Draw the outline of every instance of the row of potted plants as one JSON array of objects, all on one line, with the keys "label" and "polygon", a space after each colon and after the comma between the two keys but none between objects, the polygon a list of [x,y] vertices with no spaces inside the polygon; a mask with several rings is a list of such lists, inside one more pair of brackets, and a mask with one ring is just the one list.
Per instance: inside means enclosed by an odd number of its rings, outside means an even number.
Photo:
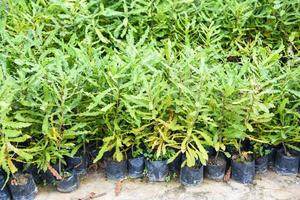
[{"label": "row of potted plants", "polygon": [[[222,154],[217,155],[216,152],[208,152],[209,156],[208,162],[205,166],[198,160],[194,166],[190,167],[181,164],[187,159],[181,152],[175,159],[171,161],[166,159],[155,159],[147,153],[137,154],[138,150],[131,149],[129,155],[130,159],[118,162],[112,159],[112,153],[107,154],[102,161],[105,163],[105,171],[107,178],[114,180],[121,180],[127,178],[142,178],[146,176],[150,182],[157,182],[168,181],[179,174],[180,183],[186,186],[197,185],[201,183],[204,177],[218,181],[223,181],[226,171],[230,168],[234,180],[241,183],[246,184],[252,183],[257,173],[261,174],[266,172],[270,168],[275,170],[275,172],[281,175],[297,175],[300,171],[300,152],[292,151],[290,155],[285,155],[284,148],[272,148],[262,157],[258,155],[248,155],[247,152],[242,152],[242,155],[235,154],[229,158]],[[69,193],[79,188],[79,177],[86,175],[88,167],[88,165],[92,165],[92,161],[96,156],[83,152],[77,156],[66,158],[67,165],[57,166],[49,166],[46,172],[38,171],[37,166],[28,165],[19,166],[23,168],[23,172],[19,172],[12,175],[9,180],[8,186],[5,186],[5,174],[1,172],[0,177],[1,188],[0,193],[0,198],[4,200],[15,199],[34,199],[37,193],[37,188],[36,184],[42,184],[55,185],[59,192]],[[175,150],[169,150],[170,157],[175,154]]]}]

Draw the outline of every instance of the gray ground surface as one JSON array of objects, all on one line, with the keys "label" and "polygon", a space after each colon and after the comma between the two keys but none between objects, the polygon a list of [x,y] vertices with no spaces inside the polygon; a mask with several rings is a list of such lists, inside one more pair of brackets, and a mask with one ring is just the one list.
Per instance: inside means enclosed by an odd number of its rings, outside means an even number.
[{"label": "gray ground surface", "polygon": [[124,180],[121,185],[121,193],[116,197],[115,195],[116,181],[106,180],[103,173],[90,173],[88,176],[81,180],[81,186],[77,191],[67,194],[63,194],[55,191],[55,188],[47,187],[39,187],[39,192],[36,200],[76,200],[83,199],[93,192],[97,194],[106,193],[104,196],[95,198],[95,200],[175,200],[257,200],[300,200],[300,177],[290,177],[280,176],[269,170],[265,175],[257,175],[255,182],[251,185],[242,185],[232,180],[228,183],[212,181],[205,179],[203,183],[197,186],[188,188],[181,186],[179,182],[175,180],[168,183],[148,183],[143,180]]}]

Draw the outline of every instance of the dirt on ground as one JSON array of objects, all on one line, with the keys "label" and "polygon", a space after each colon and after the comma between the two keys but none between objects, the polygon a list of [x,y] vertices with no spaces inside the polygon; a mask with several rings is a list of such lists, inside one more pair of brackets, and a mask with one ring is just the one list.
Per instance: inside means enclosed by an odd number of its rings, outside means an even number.
[{"label": "dirt on ground", "polygon": [[118,183],[117,181],[106,180],[106,179],[103,173],[96,172],[90,173],[81,180],[81,184],[79,189],[72,193],[64,194],[57,192],[54,188],[48,187],[39,187],[39,192],[36,200],[88,200],[92,199],[99,200],[300,200],[300,177],[292,177],[280,176],[270,170],[266,173],[261,175],[257,175],[253,184],[248,185],[244,185],[231,180],[227,183],[223,182],[218,182],[204,179],[204,182],[197,186],[189,187],[185,187],[180,184],[178,180],[173,180],[167,183],[151,183],[144,180],[132,180],[128,179]]}]

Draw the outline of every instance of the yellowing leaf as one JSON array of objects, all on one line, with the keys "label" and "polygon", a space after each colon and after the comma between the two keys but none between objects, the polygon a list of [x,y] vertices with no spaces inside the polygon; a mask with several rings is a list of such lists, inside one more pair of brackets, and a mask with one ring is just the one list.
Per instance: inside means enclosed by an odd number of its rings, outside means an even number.
[{"label": "yellowing leaf", "polygon": [[11,159],[9,158],[7,161],[10,172],[13,174],[18,171],[18,170],[14,164],[13,163]]}]

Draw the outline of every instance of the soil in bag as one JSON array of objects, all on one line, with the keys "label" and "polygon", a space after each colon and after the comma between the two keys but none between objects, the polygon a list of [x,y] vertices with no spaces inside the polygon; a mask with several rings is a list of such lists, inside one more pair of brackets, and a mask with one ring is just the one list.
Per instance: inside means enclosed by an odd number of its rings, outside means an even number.
[{"label": "soil in bag", "polygon": [[278,174],[286,176],[296,176],[298,172],[299,164],[299,157],[296,155],[295,154],[285,155],[283,149],[281,149],[277,151],[275,163],[275,170]]},{"label": "soil in bag", "polygon": [[266,156],[256,158],[255,161],[255,172],[258,173],[265,173],[267,171],[268,167],[268,155],[264,155]]},{"label": "soil in bag", "polygon": [[8,183],[8,184],[12,197],[13,200],[34,200],[34,199],[37,194],[37,187],[31,174],[24,174],[18,173],[11,177],[10,179]]},{"label": "soil in bag", "polygon": [[148,178],[150,182],[161,182],[165,181],[166,178],[169,174],[169,170],[167,162],[167,160],[164,160],[160,161],[146,161],[147,175]]},{"label": "soil in bag", "polygon": [[0,200],[11,200],[10,194],[8,189],[6,185],[3,189],[3,187],[4,185],[6,180],[6,176],[0,172]]},{"label": "soil in bag", "polygon": [[192,186],[200,184],[203,180],[203,167],[202,165],[198,167],[191,167],[185,166],[181,168],[180,175],[180,181],[182,185],[187,186]]},{"label": "soil in bag", "polygon": [[105,169],[106,171],[106,175],[108,179],[117,180],[121,180],[125,178],[127,174],[127,162],[126,160],[118,162],[119,161],[109,160],[108,159],[107,164]]},{"label": "soil in bag", "polygon": [[82,152],[81,155],[76,155],[73,157],[68,157],[66,158],[67,166],[68,169],[75,169],[75,170],[78,175],[78,176],[82,176],[87,174],[88,159],[86,154]]},{"label": "soil in bag", "polygon": [[144,157],[141,156],[141,157],[129,159],[128,162],[128,176],[131,178],[139,178],[143,177],[143,176],[145,165]]},{"label": "soil in bag", "polygon": [[79,178],[75,170],[74,169],[72,170],[67,170],[67,171],[63,173],[63,179],[58,181],[57,182],[57,190],[60,192],[65,193],[69,193],[74,191],[79,188]]},{"label": "soil in bag", "polygon": [[254,160],[250,161],[246,161],[242,162],[236,159],[232,159],[231,163],[232,169],[232,178],[236,181],[245,184],[249,184],[253,182],[255,175],[255,162]]},{"label": "soil in bag", "polygon": [[210,157],[207,163],[207,164],[204,169],[205,169],[205,176],[210,179],[219,181],[223,180],[225,174],[226,166],[226,159],[224,155],[222,154],[215,158],[215,156]]}]

